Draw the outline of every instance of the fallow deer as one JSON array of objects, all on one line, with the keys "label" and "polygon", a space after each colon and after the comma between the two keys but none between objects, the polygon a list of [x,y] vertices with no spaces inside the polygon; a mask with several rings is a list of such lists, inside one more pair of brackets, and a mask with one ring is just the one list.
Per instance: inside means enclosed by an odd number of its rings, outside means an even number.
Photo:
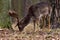
[{"label": "fallow deer", "polygon": [[[34,29],[35,29],[35,22],[36,22],[36,20],[39,20],[39,23],[41,19],[41,17],[46,16],[48,15],[50,17],[48,18],[50,20],[51,12],[52,12],[52,8],[50,4],[45,2],[37,3],[38,4],[32,5],[32,6],[31,5],[28,11],[27,15],[24,16],[24,18],[22,20],[20,20],[20,22],[17,23],[17,25],[20,31],[22,31],[25,28],[25,26],[27,26],[28,25],[31,18],[33,17],[34,21],[33,21],[34,22]],[[50,21],[49,21],[49,28],[50,28]],[[44,17],[45,18],[45,17]],[[40,23],[39,24],[40,24]]]}]

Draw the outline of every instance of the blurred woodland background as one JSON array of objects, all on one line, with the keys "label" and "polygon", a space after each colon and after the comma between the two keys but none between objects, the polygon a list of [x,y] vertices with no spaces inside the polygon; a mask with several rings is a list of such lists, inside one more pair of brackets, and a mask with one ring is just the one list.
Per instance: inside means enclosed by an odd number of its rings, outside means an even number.
[{"label": "blurred woodland background", "polygon": [[[58,1],[58,0],[0,0],[0,28],[2,28],[2,30],[0,30],[0,38],[1,40],[60,40],[60,29],[57,29],[57,27],[60,28],[60,0]],[[14,32],[10,30],[8,30],[13,28],[14,29],[15,26],[14,27],[11,26],[14,25],[14,23],[16,23],[16,19],[15,18],[13,18],[9,15],[9,10],[15,10],[17,12],[19,19],[23,18],[28,12],[29,7],[32,5],[36,4],[36,3],[40,3],[40,2],[50,2],[51,6],[55,5],[57,9],[59,11],[59,13],[57,13],[59,16],[58,17],[55,17],[55,13],[53,12],[52,19],[54,20],[52,21],[53,25],[50,26],[53,28],[55,27],[56,29],[51,29],[51,31],[46,27],[47,29],[45,29],[43,28],[43,30],[40,29],[39,27],[35,27],[35,30],[34,30],[34,26],[33,23],[31,23],[29,25],[27,25],[27,28],[25,27],[25,28],[23,32],[21,32],[17,30],[18,31],[14,30]],[[57,4],[56,4],[56,1],[57,1]],[[4,28],[6,28],[5,30]],[[47,21],[48,22],[49,20]],[[57,4],[59,4],[57,5]],[[53,27],[53,26],[55,26]],[[53,17],[54,16],[54,17]],[[58,20],[57,19],[58,19]],[[46,21],[46,20],[45,20]],[[44,24],[43,25],[44,25]],[[7,29],[8,28],[8,29]],[[15,29],[16,29],[16,28]]]}]

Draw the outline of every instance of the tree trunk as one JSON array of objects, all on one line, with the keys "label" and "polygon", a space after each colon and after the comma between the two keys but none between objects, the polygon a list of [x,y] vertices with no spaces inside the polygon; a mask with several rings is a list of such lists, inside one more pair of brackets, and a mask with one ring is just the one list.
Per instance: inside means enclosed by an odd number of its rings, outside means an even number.
[{"label": "tree trunk", "polygon": [[28,10],[32,3],[31,4],[31,0],[22,0],[22,4],[23,10],[23,16],[27,14]]}]

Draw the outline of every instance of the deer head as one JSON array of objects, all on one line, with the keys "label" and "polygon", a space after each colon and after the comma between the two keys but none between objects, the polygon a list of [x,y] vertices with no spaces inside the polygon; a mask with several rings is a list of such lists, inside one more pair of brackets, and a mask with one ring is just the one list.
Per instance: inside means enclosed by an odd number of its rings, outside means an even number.
[{"label": "deer head", "polygon": [[17,18],[18,16],[18,15],[15,10],[9,10],[9,15],[12,17]]}]

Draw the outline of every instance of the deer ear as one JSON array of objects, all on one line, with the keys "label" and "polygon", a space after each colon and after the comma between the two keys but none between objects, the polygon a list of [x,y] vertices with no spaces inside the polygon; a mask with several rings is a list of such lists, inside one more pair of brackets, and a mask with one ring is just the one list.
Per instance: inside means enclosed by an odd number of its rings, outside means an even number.
[{"label": "deer ear", "polygon": [[11,14],[12,14],[12,10],[7,11]]}]

